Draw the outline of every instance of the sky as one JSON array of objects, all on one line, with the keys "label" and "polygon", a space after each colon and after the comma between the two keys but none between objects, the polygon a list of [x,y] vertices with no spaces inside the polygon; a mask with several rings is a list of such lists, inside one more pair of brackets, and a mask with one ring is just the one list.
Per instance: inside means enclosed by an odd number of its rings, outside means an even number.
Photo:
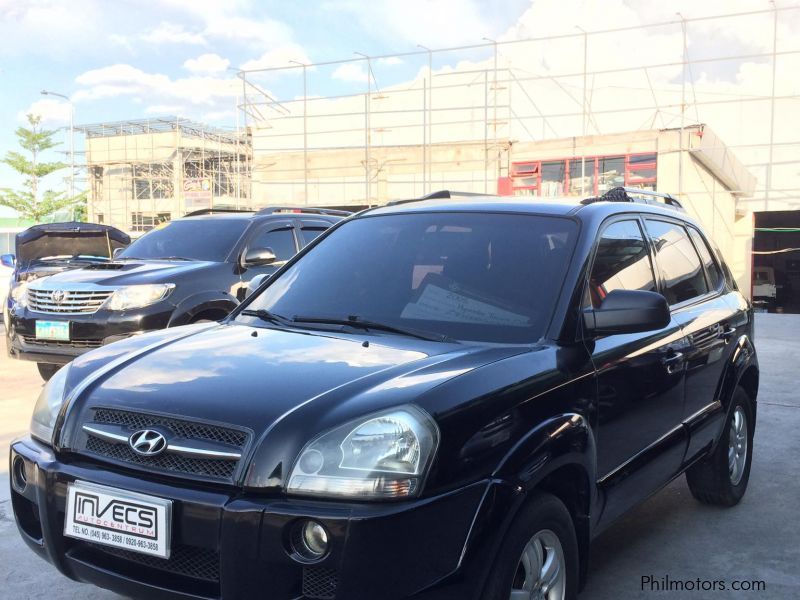
[{"label": "sky", "polygon": [[[418,50],[417,44],[438,48],[480,43],[483,38],[504,40],[575,31],[576,26],[594,30],[627,24],[676,20],[676,10],[688,17],[770,7],[766,0],[676,0],[666,3],[659,0],[302,0],[294,2],[263,0],[0,0],[0,156],[17,146],[12,130],[25,122],[26,113],[41,114],[46,127],[61,128],[68,122],[70,105],[60,99],[39,94],[44,89],[67,95],[73,101],[76,124],[172,115],[179,115],[219,126],[233,127],[236,119],[235,105],[242,89],[236,70],[351,58],[358,51],[372,56]],[[340,64],[326,79],[325,89],[309,90],[310,94],[348,93],[365,82],[366,74],[361,63]],[[694,50],[702,52],[704,46],[728,46],[732,52],[755,48],[746,27],[693,37]],[[380,76],[392,79],[387,84],[413,78],[418,68],[397,59],[382,63]],[[297,94],[298,79],[267,82],[275,95]],[[0,188],[19,185],[20,181],[8,168],[0,164]],[[549,65],[532,57],[531,69],[547,69]],[[741,68],[727,77],[735,84]],[[63,185],[55,175],[51,187]],[[658,36],[642,42],[658,44]],[[65,141],[63,130],[56,138]]]}]

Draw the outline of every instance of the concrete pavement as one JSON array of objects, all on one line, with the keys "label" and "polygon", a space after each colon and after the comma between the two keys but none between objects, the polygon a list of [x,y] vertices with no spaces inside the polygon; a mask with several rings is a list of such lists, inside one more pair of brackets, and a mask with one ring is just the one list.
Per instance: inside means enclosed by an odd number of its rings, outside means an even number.
[{"label": "concrete pavement", "polygon": [[[748,493],[740,504],[731,510],[706,507],[693,500],[682,476],[620,521],[596,540],[592,551],[589,582],[580,600],[608,600],[650,598],[751,598],[781,600],[800,597],[800,520],[795,512],[800,495],[800,361],[800,316],[763,314],[757,315],[757,345],[761,367],[761,384],[753,466]],[[28,550],[19,538],[10,512],[6,461],[8,441],[26,430],[33,404],[42,385],[34,364],[9,360],[3,351],[0,357],[0,544],[0,597],[12,600],[46,597],[50,600],[113,600],[120,596],[66,579]],[[729,586],[735,581],[763,581],[766,589],[746,592],[717,591],[669,592],[641,588],[643,576],[659,584],[666,577],[699,585],[720,580]]]}]

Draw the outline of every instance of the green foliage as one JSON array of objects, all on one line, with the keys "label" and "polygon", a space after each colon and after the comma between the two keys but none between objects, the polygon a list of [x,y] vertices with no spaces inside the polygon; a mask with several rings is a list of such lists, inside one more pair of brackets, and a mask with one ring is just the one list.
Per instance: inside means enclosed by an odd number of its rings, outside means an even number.
[{"label": "green foliage", "polygon": [[69,207],[82,206],[85,216],[86,191],[71,198],[66,192],[57,192],[50,190],[39,191],[40,179],[68,166],[62,162],[41,162],[38,157],[44,152],[59,145],[52,138],[57,131],[41,129],[40,124],[41,116],[27,115],[30,128],[20,127],[15,131],[20,147],[28,153],[29,157],[20,152],[10,151],[0,161],[26,177],[22,190],[12,190],[8,188],[0,188],[0,205],[12,208],[19,213],[21,217],[38,222],[52,213]]}]

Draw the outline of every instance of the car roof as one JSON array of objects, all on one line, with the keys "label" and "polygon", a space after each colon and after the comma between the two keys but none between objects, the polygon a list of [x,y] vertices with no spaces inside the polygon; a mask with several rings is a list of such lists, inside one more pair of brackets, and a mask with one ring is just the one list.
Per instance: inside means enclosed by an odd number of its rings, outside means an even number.
[{"label": "car roof", "polygon": [[502,197],[486,195],[480,196],[457,197],[449,199],[411,200],[365,210],[357,216],[368,216],[433,212],[465,212],[522,213],[547,216],[575,217],[585,220],[603,219],[614,214],[635,213],[643,213],[680,219],[696,225],[695,221],[686,212],[667,205],[652,204],[641,202],[623,202],[604,200],[595,200],[589,203],[582,203],[580,198],[570,197],[548,198],[544,199],[537,197]]}]

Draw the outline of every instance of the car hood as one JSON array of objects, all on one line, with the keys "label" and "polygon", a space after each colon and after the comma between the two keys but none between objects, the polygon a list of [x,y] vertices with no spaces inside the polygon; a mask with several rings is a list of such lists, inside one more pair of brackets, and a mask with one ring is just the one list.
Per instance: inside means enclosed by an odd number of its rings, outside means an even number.
[{"label": "car hood", "polygon": [[49,256],[93,256],[109,258],[115,249],[126,247],[130,242],[130,236],[111,226],[96,224],[73,222],[35,225],[16,235],[15,242],[16,259],[20,269],[27,269],[33,261]]},{"label": "car hood", "polygon": [[104,286],[117,286],[126,285],[169,282],[176,276],[196,271],[214,263],[199,261],[192,261],[127,260],[93,264],[83,268],[66,271],[54,275],[48,279],[47,285],[94,284]]},{"label": "car hood", "polygon": [[[349,418],[344,412],[362,414],[379,409],[381,404],[397,405],[427,389],[500,357],[521,352],[516,350],[431,342],[391,335],[365,337],[333,333],[274,329],[232,323],[208,326],[192,326],[122,342],[89,353],[75,360],[67,390],[83,377],[97,377],[97,381],[74,401],[62,440],[69,440],[89,418],[92,406],[151,412],[239,426],[252,430],[257,440],[286,415],[301,410],[314,422]],[[360,405],[344,407],[352,398],[359,398]]]}]

